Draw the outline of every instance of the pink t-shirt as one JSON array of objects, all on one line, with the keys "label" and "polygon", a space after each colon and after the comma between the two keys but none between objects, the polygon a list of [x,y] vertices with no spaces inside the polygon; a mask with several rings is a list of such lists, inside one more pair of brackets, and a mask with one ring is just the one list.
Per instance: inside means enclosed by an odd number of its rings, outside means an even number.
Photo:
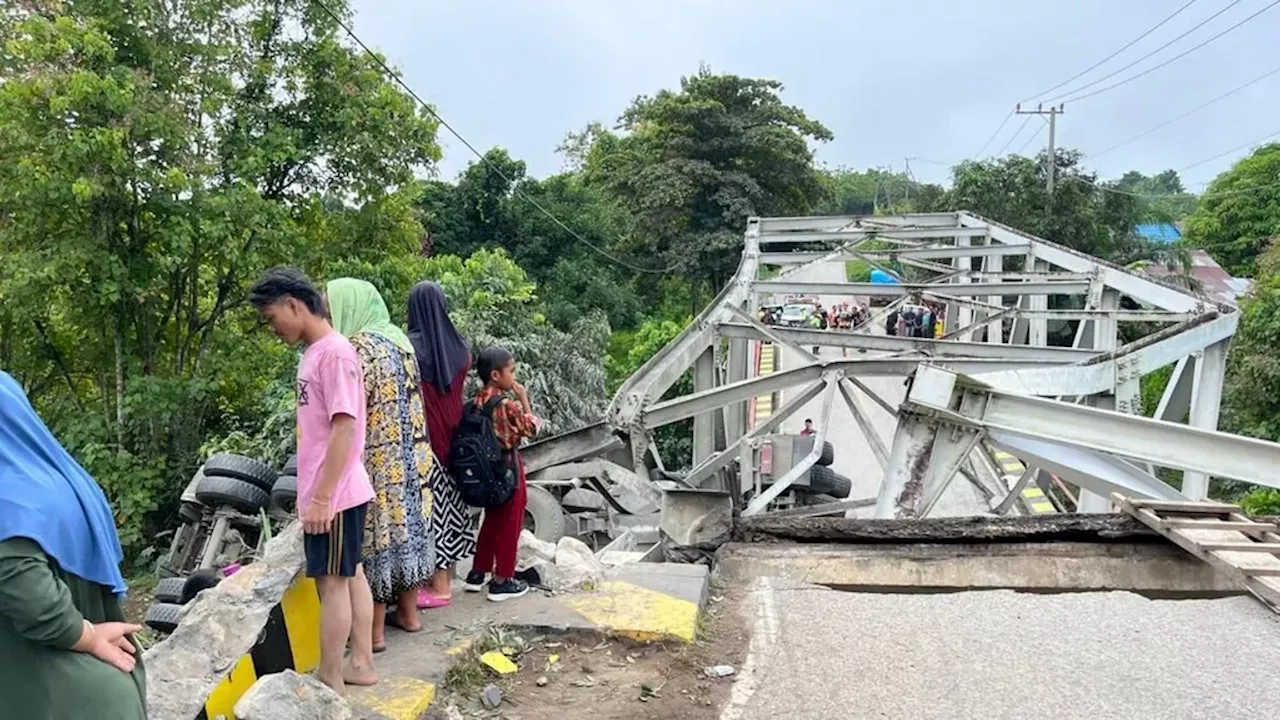
[{"label": "pink t-shirt", "polygon": [[352,345],[340,333],[332,332],[307,348],[299,366],[297,379],[298,463],[297,477],[298,493],[297,505],[301,510],[309,502],[318,484],[332,429],[332,419],[339,414],[351,415],[355,420],[356,433],[345,469],[333,493],[333,508],[336,513],[369,502],[375,495],[362,459],[366,436],[366,397],[360,361]]}]

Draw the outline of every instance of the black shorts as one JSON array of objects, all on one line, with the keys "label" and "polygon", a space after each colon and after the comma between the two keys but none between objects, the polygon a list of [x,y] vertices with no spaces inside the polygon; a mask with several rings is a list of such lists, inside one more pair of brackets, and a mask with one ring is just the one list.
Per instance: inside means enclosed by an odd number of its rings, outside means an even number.
[{"label": "black shorts", "polygon": [[345,510],[335,515],[328,534],[304,534],[303,538],[306,563],[306,576],[315,578],[327,576],[354,577],[361,560],[363,537],[368,503]]}]

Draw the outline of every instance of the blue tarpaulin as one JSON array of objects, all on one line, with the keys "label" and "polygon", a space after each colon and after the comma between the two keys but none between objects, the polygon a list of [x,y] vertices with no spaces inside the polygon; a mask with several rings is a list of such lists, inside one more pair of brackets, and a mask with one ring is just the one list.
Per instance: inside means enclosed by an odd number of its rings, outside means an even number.
[{"label": "blue tarpaulin", "polygon": [[883,270],[877,269],[873,269],[870,274],[870,281],[874,284],[900,284],[899,280]]}]

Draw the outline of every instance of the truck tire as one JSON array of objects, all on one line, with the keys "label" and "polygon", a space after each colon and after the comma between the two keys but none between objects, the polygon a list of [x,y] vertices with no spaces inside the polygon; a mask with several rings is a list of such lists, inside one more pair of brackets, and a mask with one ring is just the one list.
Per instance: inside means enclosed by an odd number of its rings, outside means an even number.
[{"label": "truck tire", "polygon": [[818,494],[825,494],[840,499],[848,498],[852,488],[852,483],[850,479],[832,471],[829,467],[816,465],[810,470],[808,492]]},{"label": "truck tire", "polygon": [[566,522],[563,511],[556,497],[544,488],[533,485],[527,485],[527,503],[525,511],[524,527],[532,532],[539,540],[554,543],[566,535]]},{"label": "truck tire", "polygon": [[153,595],[156,601],[160,603],[173,604],[180,604],[181,602],[183,587],[188,579],[181,577],[172,577],[161,580],[156,586]]},{"label": "truck tire", "polygon": [[166,603],[156,603],[149,608],[144,619],[145,624],[158,632],[171,633],[176,629],[183,606],[178,604]]},{"label": "truck tire", "polygon": [[829,442],[824,442],[823,445],[820,456],[816,462],[817,465],[822,466],[830,466],[834,460],[834,450],[833,445]]},{"label": "truck tire", "polygon": [[266,492],[270,492],[278,474],[273,468],[257,460],[244,456],[225,453],[219,453],[211,457],[204,465],[203,471],[206,478],[212,476],[236,479],[256,486]]},{"label": "truck tire", "polygon": [[190,602],[202,591],[216,586],[222,579],[221,571],[213,569],[202,569],[194,572],[185,579],[178,602],[184,605]]},{"label": "truck tire", "polygon": [[268,505],[270,498],[267,491],[256,485],[235,478],[207,474],[196,494],[200,501],[211,508],[226,506],[249,515],[257,515],[260,510]]},{"label": "truck tire", "polygon": [[276,481],[271,491],[270,498],[271,506],[287,513],[296,513],[297,483],[297,477],[290,475],[281,475]]},{"label": "truck tire", "polygon": [[296,454],[289,457],[281,471],[281,475],[291,475],[296,476],[298,467],[298,458]]}]

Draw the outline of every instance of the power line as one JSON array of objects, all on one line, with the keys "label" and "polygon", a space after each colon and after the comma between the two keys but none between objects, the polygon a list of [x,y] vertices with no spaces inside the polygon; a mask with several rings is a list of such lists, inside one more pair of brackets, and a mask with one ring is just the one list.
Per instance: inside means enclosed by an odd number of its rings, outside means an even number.
[{"label": "power line", "polygon": [[1028,104],[1034,100],[1072,82],[1114,58],[1164,25],[1192,5],[1197,0],[1190,0],[1182,6],[1146,31],[1106,57],[1071,77],[1045,90],[1035,94],[1024,100],[1019,104]]},{"label": "power line", "polygon": [[[1247,17],[1197,45],[1161,63],[1118,82],[1082,95],[1076,95],[1067,99],[1063,102],[1076,102],[1122,86],[1170,64],[1211,43],[1252,20],[1268,10],[1280,4],[1280,0],[1273,0],[1271,3]],[[1240,1],[1235,0],[1228,8]]]},{"label": "power line", "polygon": [[1010,110],[995,131],[982,146],[978,152],[973,155],[975,159],[980,157],[985,150],[1004,128],[1008,122],[1015,114],[1015,110]]},{"label": "power line", "polygon": [[1187,193],[1160,194],[1138,193],[1118,189],[1076,176],[1064,178],[1088,185],[1096,189],[1110,193],[1146,199],[1187,198],[1200,200],[1246,194],[1263,190],[1280,188],[1280,182],[1252,186],[1225,191],[1199,194]]},{"label": "power line", "polygon": [[1262,137],[1205,159],[1196,162],[1178,169],[1176,172],[1180,173],[1184,171],[1204,164],[1246,148],[1250,148],[1280,134],[1280,131],[1274,131]]},{"label": "power line", "polygon": [[1012,135],[1001,149],[1001,150],[994,154],[996,158],[1003,155],[1005,151],[1021,133],[1022,131],[1029,122],[1032,116],[1028,115],[1021,125],[1019,125],[1013,136]]},{"label": "power line", "polygon": [[1047,102],[1056,102],[1063,98],[1080,92],[1096,85],[1140,63],[1194,32],[1220,15],[1241,2],[1243,0],[1234,0],[1226,6],[1177,36],[1137,59],[1101,77],[1074,89],[1061,93]]},{"label": "power line", "polygon": [[1014,154],[1021,155],[1024,149],[1042,133],[1047,125],[1047,123],[1041,125],[1019,148]]},{"label": "power line", "polygon": [[440,124],[488,167],[492,171],[510,185],[515,193],[538,210],[555,224],[575,239],[602,256],[617,264],[638,272],[654,274],[666,274],[676,269],[678,263],[662,269],[646,268],[632,264],[596,246],[563,222],[525,192],[515,183],[497,166],[468,141],[456,130],[429,104],[425,101],[410,87],[366,44],[359,38],[343,19],[322,0],[313,0],[317,5],[344,30],[349,37],[398,85],[425,109]]},{"label": "power line", "polygon": [[1090,156],[1095,159],[1101,156],[1168,126],[1263,80],[1280,72],[1280,66],[1193,108],[1169,120]]}]

